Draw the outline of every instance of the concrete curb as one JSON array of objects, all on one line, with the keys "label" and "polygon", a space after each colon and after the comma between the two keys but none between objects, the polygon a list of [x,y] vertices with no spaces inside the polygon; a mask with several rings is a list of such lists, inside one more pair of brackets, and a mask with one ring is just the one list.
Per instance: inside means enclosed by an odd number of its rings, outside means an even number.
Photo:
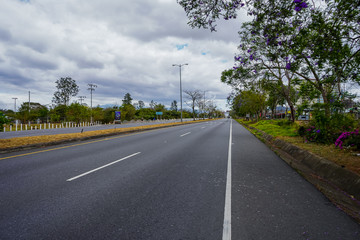
[{"label": "concrete curb", "polygon": [[[360,222],[360,175],[359,175],[336,164],[328,160],[298,147],[292,144],[276,138],[262,131],[250,126],[243,124],[247,128],[257,131],[264,140],[266,144],[282,158],[286,162],[293,168],[298,171],[309,181],[318,187],[319,185],[318,178],[323,182],[319,188],[331,200],[338,206],[340,205],[343,210],[348,210],[346,212]],[[336,194],[335,191],[340,192]]]}]

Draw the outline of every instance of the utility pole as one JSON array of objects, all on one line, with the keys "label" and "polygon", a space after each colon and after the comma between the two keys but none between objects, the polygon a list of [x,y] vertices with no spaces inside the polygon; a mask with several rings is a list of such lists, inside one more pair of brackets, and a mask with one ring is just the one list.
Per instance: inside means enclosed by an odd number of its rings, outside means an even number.
[{"label": "utility pole", "polygon": [[11,98],[15,100],[14,109],[15,114],[16,112],[16,100],[19,98],[13,97],[15,98]]},{"label": "utility pole", "polygon": [[28,122],[30,127],[31,123],[30,122],[30,91],[28,92],[29,94],[29,100],[28,104],[29,112],[29,122]]},{"label": "utility pole", "polygon": [[82,106],[82,101],[87,97],[85,96],[79,96],[80,103]]},{"label": "utility pole", "polygon": [[183,122],[183,117],[182,102],[182,91],[181,76],[181,67],[185,65],[188,65],[188,63],[184,63],[186,64],[174,64],[171,66],[178,66],[180,70],[180,95],[181,111],[181,122]]},{"label": "utility pole", "polygon": [[98,86],[96,85],[91,83],[87,85],[89,86],[88,90],[90,90],[91,96],[91,123],[93,123],[92,108],[92,92],[96,90],[94,89]]}]

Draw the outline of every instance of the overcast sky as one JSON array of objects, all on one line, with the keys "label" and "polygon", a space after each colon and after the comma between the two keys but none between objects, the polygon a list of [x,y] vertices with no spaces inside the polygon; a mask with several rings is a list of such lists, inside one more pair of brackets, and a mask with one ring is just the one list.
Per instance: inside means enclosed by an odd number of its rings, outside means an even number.
[{"label": "overcast sky", "polygon": [[[241,24],[242,17],[230,22],[219,22],[217,33],[212,33],[208,30],[193,29],[187,25],[188,20],[184,11],[174,0],[29,0],[1,0],[0,15],[0,109],[14,109],[14,97],[18,97],[17,106],[28,101],[28,92],[31,91],[31,101],[50,105],[56,88],[55,81],[61,77],[72,77],[80,88],[79,96],[86,96],[85,103],[90,104],[90,94],[87,83],[97,84],[93,97],[93,106],[106,104],[121,105],[124,94],[129,92],[135,101],[141,100],[145,102],[147,108],[151,100],[169,106],[173,100],[179,101],[179,69],[171,64],[189,63],[189,65],[182,68],[182,90],[196,90],[207,91],[206,96],[215,100],[216,105],[221,109],[226,110],[226,98],[232,89],[220,82],[221,72],[233,66],[239,40],[237,34]],[[72,101],[79,100],[75,96]]]}]

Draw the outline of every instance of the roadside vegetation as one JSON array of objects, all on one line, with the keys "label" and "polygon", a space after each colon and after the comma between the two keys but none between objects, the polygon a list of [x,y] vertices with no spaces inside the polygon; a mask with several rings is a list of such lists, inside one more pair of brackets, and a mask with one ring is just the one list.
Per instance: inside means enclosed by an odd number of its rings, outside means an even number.
[{"label": "roadside vegetation", "polygon": [[[250,126],[263,131],[272,136],[295,145],[299,147],[331,161],[335,163],[360,175],[360,149],[355,146],[347,145],[343,146],[343,148],[338,147],[335,143],[321,143],[313,141],[308,141],[302,136],[299,133],[304,126],[309,124],[299,121],[293,122],[285,120],[267,120],[253,121],[242,119],[236,119],[239,123],[245,126]],[[255,130],[249,128],[247,129],[257,136],[258,134]]]}]

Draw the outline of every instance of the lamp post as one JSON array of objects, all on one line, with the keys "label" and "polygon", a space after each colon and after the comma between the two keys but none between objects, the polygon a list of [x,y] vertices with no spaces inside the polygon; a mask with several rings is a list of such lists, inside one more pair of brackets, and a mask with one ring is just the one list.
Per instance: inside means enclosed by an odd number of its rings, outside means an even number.
[{"label": "lamp post", "polygon": [[178,66],[180,70],[180,96],[181,112],[181,122],[183,122],[182,106],[182,91],[181,76],[181,67],[185,65],[188,65],[188,63],[184,63],[186,64],[174,64],[171,66]]}]

